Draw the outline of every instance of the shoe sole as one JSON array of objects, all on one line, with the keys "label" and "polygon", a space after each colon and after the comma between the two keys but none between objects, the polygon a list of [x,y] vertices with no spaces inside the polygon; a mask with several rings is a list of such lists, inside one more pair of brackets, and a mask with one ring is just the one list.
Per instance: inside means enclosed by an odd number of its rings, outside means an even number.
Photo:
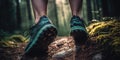
[{"label": "shoe sole", "polygon": [[75,29],[77,30],[72,30],[70,34],[73,38],[75,41],[75,45],[77,45],[77,46],[85,44],[86,41],[88,37],[86,32],[79,29]]},{"label": "shoe sole", "polygon": [[[38,31],[37,36],[36,34],[36,39],[35,39],[28,44],[28,48],[27,46],[25,50],[25,55],[33,56],[37,56],[44,55],[48,49],[48,45],[53,42],[57,34],[57,31],[55,27],[54,26],[50,24],[51,25],[46,25],[45,27]],[[33,41],[34,41],[34,42],[33,43]]]}]

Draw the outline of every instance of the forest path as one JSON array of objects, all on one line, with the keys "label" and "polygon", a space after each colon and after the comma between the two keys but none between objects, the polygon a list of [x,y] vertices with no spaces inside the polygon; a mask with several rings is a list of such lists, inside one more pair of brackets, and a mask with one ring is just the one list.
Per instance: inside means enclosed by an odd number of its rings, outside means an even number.
[{"label": "forest path", "polygon": [[[50,44],[48,48],[49,48],[48,52],[49,56],[48,54],[48,60],[76,60],[74,59],[81,60],[94,60],[99,59],[101,60],[102,55],[101,54],[101,50],[96,47],[98,46],[94,43],[90,41],[88,42],[87,40],[87,42],[84,46],[80,51],[81,52],[77,52],[77,55],[75,59],[75,54],[76,50],[75,52],[75,47],[73,38],[69,36],[70,37],[57,37],[54,42]],[[0,59],[5,60],[20,60],[21,57],[24,52],[24,49],[27,44],[28,43],[20,43],[19,42],[18,47],[14,48],[10,48],[8,47],[4,48],[0,48]],[[35,60],[34,58],[33,60]]]},{"label": "forest path", "polygon": [[[89,26],[86,28],[88,28],[89,36],[88,40],[87,40],[85,45],[80,47],[82,48],[77,53],[76,57],[75,59],[75,54],[76,54],[74,41],[72,37],[70,36],[61,36],[63,37],[58,36],[55,40],[55,41],[51,43],[48,47],[49,48],[48,53],[48,60],[76,60],[74,59],[79,60],[120,60],[120,20],[112,20],[108,21],[104,21],[93,23]],[[24,48],[26,47],[27,43],[22,43],[16,41],[21,40],[25,40],[25,37],[20,35],[14,35],[14,36],[8,38],[6,43],[6,40],[0,41],[1,46],[0,47],[0,60],[20,60],[20,59],[22,56],[24,52]],[[29,59],[32,60],[36,60],[36,58],[34,59]],[[6,47],[1,47],[3,46],[8,46]],[[14,41],[9,41],[9,40],[13,40]],[[16,47],[11,47],[11,46],[15,46]],[[38,59],[38,60],[42,60],[41,59]],[[44,60],[46,59],[42,59],[43,60]],[[16,42],[14,42],[15,40]],[[17,44],[15,43],[17,42]],[[40,56],[39,58],[41,58]],[[8,44],[9,43],[11,44]]]}]

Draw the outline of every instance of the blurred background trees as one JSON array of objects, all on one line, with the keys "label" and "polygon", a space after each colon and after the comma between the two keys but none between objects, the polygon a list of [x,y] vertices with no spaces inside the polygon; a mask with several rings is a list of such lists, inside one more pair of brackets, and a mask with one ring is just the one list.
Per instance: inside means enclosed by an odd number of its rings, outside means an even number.
[{"label": "blurred background trees", "polygon": [[2,30],[12,32],[24,30],[31,26],[33,24],[31,23],[33,19],[31,12],[30,3],[26,1],[30,1],[28,0],[1,0],[0,3],[0,30]]},{"label": "blurred background trees", "polygon": [[[5,31],[13,33],[19,32],[23,31],[21,32],[28,30],[34,23],[34,17],[32,9],[31,1],[29,0],[0,0],[0,31]],[[119,17],[120,15],[120,14],[119,10],[120,12],[119,5],[120,7],[119,0],[83,0],[82,14],[80,15],[84,20],[86,23],[87,26],[91,20],[92,21],[93,19],[97,20],[101,20],[104,17]],[[48,16],[53,22],[53,24],[55,24],[59,32],[60,37],[61,36],[65,35],[69,35],[70,30],[69,23],[71,16],[71,10],[69,4],[69,0],[49,0],[48,9]]]}]

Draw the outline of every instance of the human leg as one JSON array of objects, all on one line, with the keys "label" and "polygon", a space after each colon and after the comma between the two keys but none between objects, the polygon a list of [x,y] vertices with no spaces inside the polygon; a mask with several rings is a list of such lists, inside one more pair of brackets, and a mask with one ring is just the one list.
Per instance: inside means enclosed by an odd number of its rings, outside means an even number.
[{"label": "human leg", "polygon": [[78,59],[81,49],[82,51],[82,48],[86,42],[86,41],[88,37],[87,31],[85,25],[84,26],[84,22],[79,16],[80,12],[81,14],[82,5],[82,1],[84,0],[69,0],[72,13],[72,17],[70,22],[71,32],[72,33],[70,33],[74,40],[75,40],[76,50],[75,60],[80,60]]},{"label": "human leg", "polygon": [[47,16],[46,17],[47,13],[47,4],[48,0],[32,0],[33,7],[35,16],[35,22],[36,24],[31,28],[30,29],[30,40],[27,46],[26,46],[24,55],[26,56],[33,57],[37,57],[35,56],[40,57],[41,57],[42,60],[42,57],[47,55],[48,46],[52,41],[53,43],[53,41],[57,34],[57,31],[55,27],[51,22]]},{"label": "human leg", "polygon": [[87,38],[87,33],[86,28],[84,24],[84,22],[79,16],[80,13],[82,8],[82,0],[69,0],[71,8],[72,14],[73,18],[72,16],[70,23],[71,23],[71,34],[73,37],[75,41],[75,43],[76,45],[80,45],[84,44]]},{"label": "human leg", "polygon": [[37,23],[39,21],[40,17],[48,15],[47,14],[47,8],[48,0],[32,0],[32,4],[35,17],[35,23]]},{"label": "human leg", "polygon": [[69,0],[72,13],[72,15],[77,16],[79,16],[80,13],[82,8],[82,1],[84,0]]}]

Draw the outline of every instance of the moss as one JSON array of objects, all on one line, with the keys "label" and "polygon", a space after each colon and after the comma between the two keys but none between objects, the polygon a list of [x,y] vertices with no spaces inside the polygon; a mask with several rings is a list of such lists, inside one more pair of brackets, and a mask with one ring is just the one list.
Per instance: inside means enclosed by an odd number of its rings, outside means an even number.
[{"label": "moss", "polygon": [[89,31],[90,36],[97,36],[103,34],[109,34],[118,33],[120,30],[120,25],[119,21],[114,20],[112,21],[104,21],[96,23],[94,23],[87,27],[88,33]]},{"label": "moss", "polygon": [[[95,34],[95,31],[97,33],[97,30],[99,30],[101,28],[101,26],[104,26],[104,22],[94,23],[87,27],[87,31],[88,31],[90,35],[94,35]],[[96,30],[96,29],[98,29]]]},{"label": "moss", "polygon": [[[89,34],[92,36],[98,35],[99,33],[99,35],[102,34],[108,34],[109,30],[110,32],[109,28],[113,26],[109,26],[109,23],[104,22],[100,22],[98,23],[92,24],[93,28],[92,26],[91,30],[88,30]],[[99,25],[96,25],[97,24]],[[91,26],[91,25],[90,24],[90,26]]]},{"label": "moss", "polygon": [[0,47],[17,47],[17,43],[16,43],[12,41],[0,41]]},{"label": "moss", "polygon": [[89,35],[92,37],[90,38],[95,37],[96,42],[102,45],[104,49],[106,49],[107,52],[109,50],[111,54],[111,55],[120,56],[119,53],[120,55],[120,21],[116,20],[112,20],[108,21],[105,21],[94,23],[87,27],[89,29],[87,29],[89,33]]},{"label": "moss", "polygon": [[113,52],[118,53],[116,54],[120,53],[120,37],[114,37],[114,40],[113,40],[111,45],[113,49]]},{"label": "moss", "polygon": [[102,44],[100,45],[105,45],[107,42],[111,40],[109,36],[109,34],[102,34],[104,35],[100,35],[96,37],[97,44],[98,43]]},{"label": "moss", "polygon": [[18,45],[16,44],[20,43],[24,43],[28,41],[27,38],[23,37],[25,36],[19,35],[10,35],[12,36],[7,36],[3,38],[0,42],[0,47],[17,47]]},{"label": "moss", "polygon": [[10,40],[16,42],[27,42],[27,40],[24,36],[20,35],[13,35],[9,37]]}]

